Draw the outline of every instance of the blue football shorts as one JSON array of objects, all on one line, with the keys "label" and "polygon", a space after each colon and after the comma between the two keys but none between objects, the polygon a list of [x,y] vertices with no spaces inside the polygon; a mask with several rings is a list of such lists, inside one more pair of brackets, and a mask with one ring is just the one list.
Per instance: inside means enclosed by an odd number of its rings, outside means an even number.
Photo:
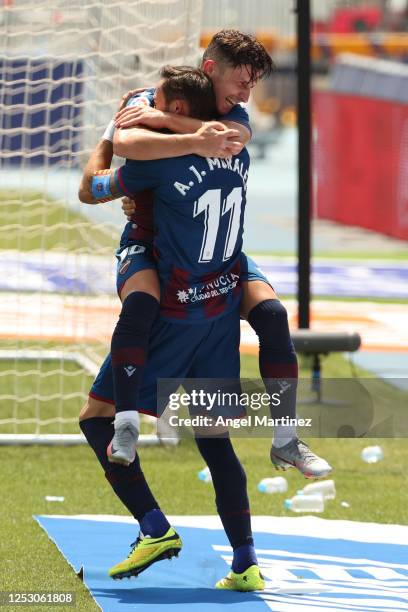
[{"label": "blue football shorts", "polygon": [[[240,372],[240,359],[239,355],[240,329],[239,309],[235,308],[232,312],[216,320],[197,324],[173,323],[159,317],[153,325],[151,332],[148,357],[139,396],[138,412],[158,417],[166,406],[158,406],[157,395],[157,379],[175,379],[175,392],[182,379],[228,379],[239,380]],[[108,354],[90,390],[89,396],[114,405],[114,398],[111,356]]]},{"label": "blue football shorts", "polygon": [[132,276],[138,272],[148,269],[153,269],[157,271],[157,265],[153,256],[152,247],[153,246],[141,243],[130,243],[126,245],[119,247],[116,252],[116,257],[118,261],[117,266],[116,282],[118,295],[120,295],[120,292],[125,282]]},{"label": "blue football shorts", "polygon": [[253,259],[244,253],[242,253],[241,262],[241,280],[250,282],[253,281],[261,281],[267,283],[273,290],[273,287],[263,272],[262,272]]}]

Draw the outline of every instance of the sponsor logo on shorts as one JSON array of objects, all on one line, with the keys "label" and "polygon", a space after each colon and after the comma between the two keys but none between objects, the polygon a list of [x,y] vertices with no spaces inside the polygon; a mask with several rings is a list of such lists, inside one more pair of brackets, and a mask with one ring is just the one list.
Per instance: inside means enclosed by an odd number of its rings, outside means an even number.
[{"label": "sponsor logo on shorts", "polygon": [[137,368],[133,366],[126,366],[125,365],[124,370],[129,378],[130,377],[133,375]]},{"label": "sponsor logo on shorts", "polygon": [[124,262],[125,259],[134,255],[142,254],[146,251],[146,247],[144,246],[136,244],[129,247],[127,247],[121,250],[116,253],[116,256],[120,262]]},{"label": "sponsor logo on shorts", "polygon": [[124,275],[128,269],[131,263],[131,259],[128,259],[124,261],[124,263],[120,266],[119,273],[119,274]]},{"label": "sponsor logo on shorts", "polygon": [[129,256],[143,253],[146,251],[146,247],[139,245],[134,245],[130,247],[129,246],[128,254]]}]

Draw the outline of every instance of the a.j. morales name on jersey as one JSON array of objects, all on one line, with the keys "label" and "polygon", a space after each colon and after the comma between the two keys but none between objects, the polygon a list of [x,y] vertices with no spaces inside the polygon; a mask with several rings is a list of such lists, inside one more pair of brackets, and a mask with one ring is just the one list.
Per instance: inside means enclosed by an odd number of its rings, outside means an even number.
[{"label": "a.j. morales name on jersey", "polygon": [[[230,157],[225,159],[219,158],[205,158],[210,172],[214,171],[216,169],[224,169],[238,174],[244,182],[243,188],[246,191],[248,175],[248,167],[245,168],[246,164],[237,157],[234,158]],[[174,187],[184,196],[187,194],[191,187],[198,183],[203,183],[207,174],[204,170],[200,171],[192,164],[189,169],[192,173],[192,178],[196,179],[196,183],[192,180],[187,184],[177,181],[174,183]]]}]

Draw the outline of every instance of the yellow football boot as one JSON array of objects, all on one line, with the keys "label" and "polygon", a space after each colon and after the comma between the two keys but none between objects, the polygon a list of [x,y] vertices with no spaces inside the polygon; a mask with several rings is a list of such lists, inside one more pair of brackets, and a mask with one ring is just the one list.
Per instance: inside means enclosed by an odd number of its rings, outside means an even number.
[{"label": "yellow football boot", "polygon": [[226,577],[218,581],[215,585],[217,589],[221,589],[247,592],[265,590],[265,582],[258,566],[257,565],[253,565],[240,574],[230,571]]},{"label": "yellow football boot", "polygon": [[133,548],[128,558],[112,567],[109,571],[109,575],[114,579],[121,579],[125,577],[137,576],[154,563],[164,559],[170,559],[175,556],[177,557],[182,547],[182,542],[179,536],[171,526],[165,534],[159,538],[154,538],[147,536],[143,537],[139,536],[137,540],[132,544]]}]

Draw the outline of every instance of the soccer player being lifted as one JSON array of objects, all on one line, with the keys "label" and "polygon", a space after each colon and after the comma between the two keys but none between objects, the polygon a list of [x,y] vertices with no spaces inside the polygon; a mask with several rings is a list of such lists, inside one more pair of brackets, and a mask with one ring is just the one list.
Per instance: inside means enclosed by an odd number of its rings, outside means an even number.
[{"label": "soccer player being lifted", "polygon": [[[241,296],[242,241],[249,159],[246,149],[231,143],[241,151],[223,164],[219,158],[188,155],[152,161],[129,161],[117,170],[109,170],[113,152],[112,143],[104,138],[96,147],[84,171],[79,193],[81,201],[99,203],[150,188],[154,197],[154,261],[150,251],[130,238],[134,223],[128,223],[122,236],[122,248],[127,250],[119,265],[118,284],[122,284],[134,259],[140,260],[143,270],[153,260],[160,274],[161,309],[151,328],[147,361],[134,410],[159,416],[156,383],[158,378],[183,379],[210,379],[219,378],[239,380],[239,348],[240,332],[239,307]],[[128,558],[111,568],[110,574],[114,579],[137,575],[159,560],[177,555],[182,546],[179,536],[170,525],[154,497],[141,469],[138,455],[134,448],[129,466],[108,462],[106,449],[113,436],[114,395],[112,371],[120,367],[130,372],[145,362],[144,350],[130,336],[131,344],[120,344],[105,361],[92,387],[89,399],[80,416],[81,428],[104,469],[112,488],[140,525],[140,533]],[[253,543],[245,473],[235,453],[229,435],[208,435],[214,432],[194,431],[197,445],[212,474],[218,512],[233,550],[232,571],[215,586],[222,589],[252,591],[264,588],[264,581],[259,571]],[[204,120],[215,114],[215,97],[210,79],[200,69],[167,67],[162,72],[163,78],[155,92],[155,105],[179,114],[190,114]],[[127,313],[126,323],[136,338],[134,314]],[[226,136],[237,137],[238,133],[231,129]],[[199,129],[198,140],[208,127]],[[125,298],[124,308],[129,299],[135,292]]]},{"label": "soccer player being lifted", "polygon": [[[213,82],[217,104],[217,123],[208,123],[170,111],[163,111],[154,104],[153,90],[140,91],[116,117],[116,130],[113,137],[114,153],[127,159],[141,160],[167,158],[193,153],[211,157],[227,157],[237,152],[236,139],[243,146],[251,139],[251,132],[247,111],[240,105],[248,101],[251,89],[258,80],[272,73],[273,63],[263,46],[251,36],[236,30],[222,30],[215,35],[204,53],[201,67]],[[289,331],[287,313],[267,279],[251,258],[244,256],[241,272],[243,291],[241,306],[241,316],[246,319],[259,337],[259,369],[270,395],[282,389],[277,380],[287,382],[280,407],[271,407],[271,416],[275,419],[286,417],[295,420],[298,370],[297,359]],[[145,353],[151,325],[159,309],[159,290],[154,269],[134,272],[128,285],[134,293],[123,304],[121,317],[112,338],[112,352],[116,353],[119,336],[129,335],[129,345],[139,343]],[[270,454],[271,460],[277,469],[297,468],[307,477],[318,478],[327,476],[331,471],[330,465],[311,451],[309,447],[297,437],[295,425],[279,425],[274,428],[274,435]],[[135,389],[135,381],[114,367],[116,413],[112,460],[128,462],[132,455],[135,442],[131,440],[132,422],[132,388]],[[153,228],[152,209],[143,198],[138,200],[136,208],[131,201],[129,210],[134,228],[129,233],[135,241],[151,240]],[[133,270],[136,254],[122,264],[129,267],[128,276]],[[134,361],[129,367],[140,367],[140,362]],[[172,133],[163,134],[153,130],[167,130]],[[231,134],[230,129],[238,130],[238,135]],[[122,318],[129,322],[125,328]],[[190,296],[185,296],[187,304]]]}]

